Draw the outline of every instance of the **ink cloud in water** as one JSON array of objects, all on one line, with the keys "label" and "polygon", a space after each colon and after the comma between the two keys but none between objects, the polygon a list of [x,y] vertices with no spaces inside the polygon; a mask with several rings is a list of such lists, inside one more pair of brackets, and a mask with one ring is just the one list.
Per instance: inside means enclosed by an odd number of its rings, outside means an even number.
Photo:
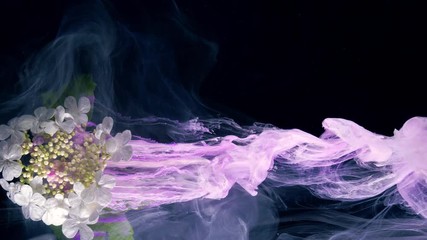
[{"label": "ink cloud in water", "polygon": [[[153,25],[131,26],[112,19],[107,8],[99,2],[72,5],[65,15],[58,34],[53,42],[28,61],[21,76],[22,93],[3,105],[2,110],[19,112],[18,116],[27,115],[46,103],[55,104],[65,99],[71,91],[77,99],[85,95],[94,109],[86,113],[90,123],[99,123],[95,136],[100,142],[103,131],[114,136],[122,131],[113,148],[130,146],[133,151],[129,161],[108,162],[103,169],[105,175],[114,177],[115,183],[98,175],[92,178],[110,200],[105,208],[93,211],[100,214],[100,223],[109,214],[120,214],[121,220],[130,222],[134,239],[380,239],[396,237],[419,239],[427,236],[426,211],[426,117],[413,117],[390,137],[373,133],[349,120],[334,118],[323,120],[324,134],[318,137],[297,129],[280,129],[270,125],[257,123],[251,126],[241,126],[226,118],[213,118],[194,95],[187,90],[203,78],[215,62],[217,46],[188,30],[175,5],[170,5],[167,11],[174,17],[165,19],[155,15],[147,15]],[[11,199],[19,204],[38,209],[40,197],[24,186],[26,201]],[[4,147],[9,136],[2,137],[0,163],[13,162],[16,148]],[[55,109],[59,119],[53,125],[66,131],[67,119],[78,119],[65,110]],[[9,190],[9,196],[19,190],[9,181],[19,174],[10,170],[6,176],[3,163],[3,187]],[[192,75],[178,70],[179,66],[174,60],[186,58],[190,62]],[[10,124],[3,127],[1,133],[23,132]],[[82,188],[72,190],[84,203]],[[177,48],[192,46],[194,51],[181,53]],[[46,108],[44,121],[56,119]],[[34,220],[40,220],[41,215],[35,212],[27,216]],[[111,116],[114,121],[114,131],[109,121],[105,116]],[[75,231],[74,227],[65,231],[70,237]],[[69,218],[71,204],[63,219]],[[85,219],[90,228],[93,219]],[[91,231],[79,225],[85,234]],[[166,35],[160,28],[171,30]],[[132,140],[128,133],[126,129],[132,130]],[[101,233],[95,229],[94,236]]]}]

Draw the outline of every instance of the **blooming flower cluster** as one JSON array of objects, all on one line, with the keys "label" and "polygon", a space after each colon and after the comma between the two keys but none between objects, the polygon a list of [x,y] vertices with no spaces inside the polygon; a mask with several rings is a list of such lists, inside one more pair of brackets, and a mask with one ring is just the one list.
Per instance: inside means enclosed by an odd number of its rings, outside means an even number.
[{"label": "blooming flower cluster", "polygon": [[111,201],[111,190],[115,185],[115,179],[111,176],[102,173],[108,161],[126,161],[130,159],[132,154],[132,148],[127,144],[131,138],[131,132],[127,130],[114,136],[110,135],[113,125],[112,117],[107,117],[90,132],[87,115],[90,111],[91,105],[89,98],[81,97],[78,101],[73,97],[67,97],[63,106],[59,106],[54,109],[43,107],[36,108],[33,115],[25,115],[11,119],[7,125],[0,125],[0,172],[2,176],[0,184],[7,192],[8,199],[21,206],[24,217],[36,221],[42,220],[47,225],[62,226],[62,232],[67,238],[72,238],[79,232],[81,240],[93,239],[94,233],[88,225],[96,223],[101,212]]}]

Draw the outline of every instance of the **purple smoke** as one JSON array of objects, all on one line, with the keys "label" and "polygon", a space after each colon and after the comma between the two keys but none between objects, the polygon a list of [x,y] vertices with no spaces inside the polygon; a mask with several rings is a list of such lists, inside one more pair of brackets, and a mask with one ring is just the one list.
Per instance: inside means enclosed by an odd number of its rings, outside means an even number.
[{"label": "purple smoke", "polygon": [[[404,126],[391,138],[372,133],[350,121],[342,119],[326,119],[323,123],[326,132],[319,138],[299,130],[266,129],[263,133],[250,135],[244,138],[233,136],[220,137],[194,143],[181,143],[165,144],[142,140],[134,140],[131,144],[135,152],[131,161],[109,163],[106,172],[117,177],[117,185],[113,191],[113,202],[110,206],[113,210],[122,211],[177,202],[183,202],[199,198],[216,199],[226,198],[234,184],[238,184],[251,195],[256,195],[258,186],[268,178],[280,185],[305,185],[321,198],[346,201],[361,200],[376,196],[396,185],[401,196],[416,214],[427,217],[426,168],[423,163],[426,153],[426,137],[427,123],[426,118],[416,117],[407,121]],[[286,165],[287,169],[281,170],[282,165]],[[296,176],[287,173],[295,171]]]}]

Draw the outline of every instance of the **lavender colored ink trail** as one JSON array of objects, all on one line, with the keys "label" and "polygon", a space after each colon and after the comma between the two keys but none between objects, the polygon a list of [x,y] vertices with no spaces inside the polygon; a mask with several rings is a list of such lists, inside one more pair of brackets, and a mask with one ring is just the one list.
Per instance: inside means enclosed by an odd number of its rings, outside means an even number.
[{"label": "lavender colored ink trail", "polygon": [[[416,117],[407,121],[402,128],[390,138],[372,133],[350,121],[342,119],[326,119],[323,123],[326,132],[319,138],[299,130],[268,129],[261,133],[250,135],[244,138],[233,136],[220,137],[194,143],[182,143],[164,144],[135,139],[131,143],[134,153],[130,162],[109,163],[106,172],[115,176],[117,180],[117,184],[113,191],[113,201],[110,207],[117,211],[123,211],[177,202],[184,202],[199,198],[218,199],[225,198],[234,184],[238,184],[253,196],[257,194],[257,187],[267,179],[275,181],[277,185],[298,185],[307,186],[317,195],[323,198],[346,201],[361,200],[376,196],[396,185],[400,194],[412,210],[423,217],[427,217],[426,171],[427,167],[423,164],[426,154],[426,140],[427,118]],[[355,166],[348,168],[340,167],[351,161]],[[317,169],[315,174],[312,169]]]}]

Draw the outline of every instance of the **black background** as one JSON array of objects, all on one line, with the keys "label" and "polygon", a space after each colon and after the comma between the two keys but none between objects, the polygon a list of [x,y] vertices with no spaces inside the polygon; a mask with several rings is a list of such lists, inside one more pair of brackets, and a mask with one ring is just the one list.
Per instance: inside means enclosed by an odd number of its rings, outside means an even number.
[{"label": "black background", "polygon": [[[137,24],[143,14],[167,14],[166,9],[173,7],[186,18],[196,34],[218,45],[217,62],[207,76],[203,79],[199,89],[199,95],[206,105],[218,110],[227,116],[248,124],[252,121],[271,123],[282,128],[299,128],[317,135],[322,132],[321,121],[327,117],[340,117],[350,119],[371,130],[387,135],[391,135],[394,128],[400,128],[404,121],[413,116],[426,115],[424,82],[426,78],[425,68],[426,58],[425,15],[420,4],[415,1],[222,1],[197,1],[181,0],[176,2],[166,1],[115,1],[106,2],[118,17],[130,24]],[[71,1],[19,1],[7,2],[3,1],[0,6],[0,66],[1,90],[10,93],[18,90],[17,80],[20,67],[25,60],[55,38],[63,14]]]},{"label": "black background", "polygon": [[[114,9],[115,16],[129,24],[138,24],[144,14],[165,14],[174,6],[192,27],[193,32],[218,45],[218,52],[216,64],[205,78],[201,79],[198,92],[204,104],[243,124],[250,124],[255,121],[273,124],[281,128],[297,128],[318,135],[322,132],[321,121],[328,117],[340,117],[354,121],[372,131],[391,136],[394,128],[400,128],[405,121],[414,116],[427,116],[426,99],[426,60],[425,13],[420,3],[413,1],[278,1],[218,1],[214,0],[140,1],[106,1],[110,9]],[[20,91],[18,77],[22,63],[55,38],[63,15],[71,1],[18,1],[0,1],[0,101]]]}]

